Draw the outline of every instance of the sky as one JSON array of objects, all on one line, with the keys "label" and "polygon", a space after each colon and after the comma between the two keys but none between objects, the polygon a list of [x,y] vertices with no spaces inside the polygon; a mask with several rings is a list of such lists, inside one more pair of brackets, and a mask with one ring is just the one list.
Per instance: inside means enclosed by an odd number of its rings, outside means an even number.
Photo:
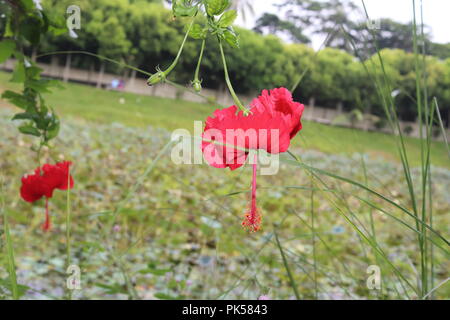
[{"label": "sky", "polygon": [[[424,20],[425,24],[431,27],[434,42],[445,43],[450,43],[450,0],[423,0],[423,6]],[[369,16],[373,19],[382,18],[390,18],[396,21],[403,22],[408,22],[412,20],[413,13],[412,0],[365,0]],[[257,18],[266,12],[280,15],[281,18],[283,15],[273,4],[281,3],[284,0],[253,0],[255,11],[255,16],[247,15],[246,21],[243,21],[242,17],[238,17],[237,24],[247,28],[252,28]],[[321,37],[312,37],[312,44],[315,49],[319,48],[323,40]],[[420,0],[416,0],[417,8],[417,18],[420,19]],[[353,2],[362,8],[362,4],[360,0],[356,0]]]}]

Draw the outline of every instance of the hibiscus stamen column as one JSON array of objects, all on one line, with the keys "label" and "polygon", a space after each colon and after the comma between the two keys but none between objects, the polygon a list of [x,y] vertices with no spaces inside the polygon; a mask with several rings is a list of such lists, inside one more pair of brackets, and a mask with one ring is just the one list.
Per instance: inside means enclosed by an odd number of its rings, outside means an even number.
[{"label": "hibiscus stamen column", "polygon": [[47,196],[45,199],[46,202],[45,207],[46,212],[45,213],[45,221],[43,225],[42,224],[42,229],[45,231],[49,231],[51,227],[51,225],[49,213],[49,202]]},{"label": "hibiscus stamen column", "polygon": [[257,185],[256,181],[257,175],[257,154],[255,154],[254,162],[252,166],[253,168],[253,172],[251,192],[251,196],[250,211],[246,214],[245,219],[242,223],[243,227],[248,229],[252,232],[255,232],[259,230],[261,225],[261,216],[257,207],[256,202],[256,191]]}]

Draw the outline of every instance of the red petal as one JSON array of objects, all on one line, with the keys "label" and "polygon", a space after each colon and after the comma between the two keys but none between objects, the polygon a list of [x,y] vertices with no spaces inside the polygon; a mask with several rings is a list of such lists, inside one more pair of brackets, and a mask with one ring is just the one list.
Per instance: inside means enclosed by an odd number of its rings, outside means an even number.
[{"label": "red petal", "polygon": [[55,189],[67,190],[69,183],[70,179],[70,189],[73,188],[74,184],[73,178],[70,174],[70,168],[71,162],[64,161],[55,165],[45,164],[42,168],[43,172],[43,176],[44,182],[46,186],[46,196],[51,198]]},{"label": "red petal", "polygon": [[37,170],[34,174],[30,175],[25,175],[22,179],[22,184],[20,190],[20,194],[23,199],[28,202],[34,202],[40,199],[44,196],[46,189],[43,184],[43,180],[41,176]]}]

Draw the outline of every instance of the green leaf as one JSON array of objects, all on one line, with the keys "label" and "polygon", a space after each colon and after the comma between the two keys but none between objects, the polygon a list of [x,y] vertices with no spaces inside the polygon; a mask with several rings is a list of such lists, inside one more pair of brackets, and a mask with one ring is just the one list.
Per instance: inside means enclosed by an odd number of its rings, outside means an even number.
[{"label": "green leaf", "polygon": [[198,40],[206,38],[207,32],[202,26],[198,24],[194,24],[191,29],[189,35],[193,38]]},{"label": "green leaf", "polygon": [[30,80],[26,81],[26,87],[30,88],[40,93],[50,93],[49,86],[50,88],[53,84],[52,80]]},{"label": "green leaf", "polygon": [[54,138],[59,134],[60,128],[60,122],[58,118],[54,115],[53,114],[53,119],[48,128],[47,135],[46,137],[48,141]]},{"label": "green leaf", "polygon": [[168,294],[162,293],[156,293],[154,296],[159,299],[162,300],[180,300],[184,298],[183,296],[177,296],[179,297],[172,296]]},{"label": "green leaf", "polygon": [[2,94],[1,98],[7,100],[11,103],[22,109],[27,110],[32,104],[32,102],[26,98],[26,97],[21,94],[11,91],[7,90]]},{"label": "green leaf", "polygon": [[14,83],[22,83],[24,82],[26,77],[25,74],[25,67],[23,62],[22,61],[18,61],[20,62],[17,62],[14,70],[13,73],[12,77],[10,81]]},{"label": "green leaf", "polygon": [[64,15],[61,15],[51,10],[44,8],[43,14],[46,18],[48,21],[48,32],[56,36],[66,33],[68,30],[66,23],[66,19],[65,19]]},{"label": "green leaf", "polygon": [[15,49],[15,43],[14,41],[9,39],[6,39],[0,42],[0,64],[5,62],[8,58],[10,58],[13,53]]},{"label": "green leaf", "polygon": [[30,11],[34,9],[35,7],[34,2],[33,4],[33,0],[20,0],[20,2],[25,9],[26,11]]},{"label": "green leaf", "polygon": [[[26,72],[28,76],[28,78],[35,79],[40,79],[40,75],[42,72],[44,70],[34,65],[33,65],[30,67],[26,68]],[[33,64],[35,63],[33,62],[29,62]]]},{"label": "green leaf", "polygon": [[152,274],[158,276],[163,276],[172,270],[168,269],[158,269],[148,268],[146,269],[140,270],[139,273],[144,274]]},{"label": "green leaf", "polygon": [[223,28],[226,28],[232,25],[236,19],[237,18],[237,14],[236,10],[229,10],[222,15],[218,22],[219,26]]},{"label": "green leaf", "polygon": [[20,126],[19,129],[20,132],[27,135],[32,135],[38,137],[42,136],[38,129],[29,124],[25,124],[27,125]]},{"label": "green leaf", "polygon": [[177,16],[186,17],[191,17],[195,15],[198,10],[197,6],[189,6],[189,4],[184,1],[183,1],[177,0],[179,1],[173,1],[172,9],[173,11],[174,16],[179,17]]},{"label": "green leaf", "polygon": [[223,37],[226,42],[232,47],[235,48],[239,48],[239,40],[237,35],[233,32],[229,30],[227,30],[223,33]]},{"label": "green leaf", "polygon": [[28,17],[21,22],[19,30],[21,36],[25,38],[27,40],[33,45],[38,45],[40,41],[41,33],[41,32],[45,32],[45,30],[41,30],[41,25],[42,27],[41,21],[35,17]]},{"label": "green leaf", "polygon": [[12,117],[13,122],[15,120],[33,120],[36,116],[37,115],[28,112],[25,112],[21,113],[15,114],[13,118]]},{"label": "green leaf", "polygon": [[96,283],[95,286],[99,287],[105,290],[105,293],[108,294],[127,293],[127,292],[126,288],[122,285],[118,284],[109,285],[98,283]]},{"label": "green leaf", "polygon": [[229,6],[231,1],[227,0],[206,0],[205,3],[207,14],[210,16],[214,16],[222,14]]}]

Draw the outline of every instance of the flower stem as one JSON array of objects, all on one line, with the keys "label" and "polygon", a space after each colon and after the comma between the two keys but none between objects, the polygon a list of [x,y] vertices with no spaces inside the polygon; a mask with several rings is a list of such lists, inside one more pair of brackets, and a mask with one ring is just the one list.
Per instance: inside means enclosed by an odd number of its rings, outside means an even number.
[{"label": "flower stem", "polygon": [[37,159],[38,165],[40,168],[41,164],[41,157],[42,145],[42,141],[41,141],[38,148],[37,153]]},{"label": "flower stem", "polygon": [[[71,216],[70,195],[70,165],[68,168],[68,185],[66,197],[66,245],[67,265],[68,269],[71,265]],[[72,300],[72,291],[69,287],[67,295],[69,300]]]},{"label": "flower stem", "polygon": [[202,42],[200,53],[196,69],[195,71],[194,80],[199,80],[199,73],[201,64],[203,57],[206,42],[205,38]]},{"label": "flower stem", "polygon": [[240,100],[235,92],[230,80],[228,71],[227,64],[223,48],[220,38],[218,39],[219,43],[219,46],[221,54],[224,69],[225,77],[226,82],[229,90],[238,108],[242,111],[243,111],[244,115],[248,115],[249,111],[248,109],[244,107]]},{"label": "flower stem", "polygon": [[151,86],[162,82],[163,84],[166,80],[166,78],[170,73],[176,66],[182,53],[185,44],[195,20],[196,16],[196,14],[195,14],[187,30],[182,43],[179,49],[176,57],[170,66],[164,71],[160,70],[158,66],[157,69],[157,73],[151,75],[149,79],[147,80],[147,84]]},{"label": "flower stem", "polygon": [[178,62],[184,48],[184,46],[189,35],[191,29],[194,23],[196,15],[195,15],[192,20],[186,32],[185,36],[175,59],[165,72],[166,76],[175,68]]}]

